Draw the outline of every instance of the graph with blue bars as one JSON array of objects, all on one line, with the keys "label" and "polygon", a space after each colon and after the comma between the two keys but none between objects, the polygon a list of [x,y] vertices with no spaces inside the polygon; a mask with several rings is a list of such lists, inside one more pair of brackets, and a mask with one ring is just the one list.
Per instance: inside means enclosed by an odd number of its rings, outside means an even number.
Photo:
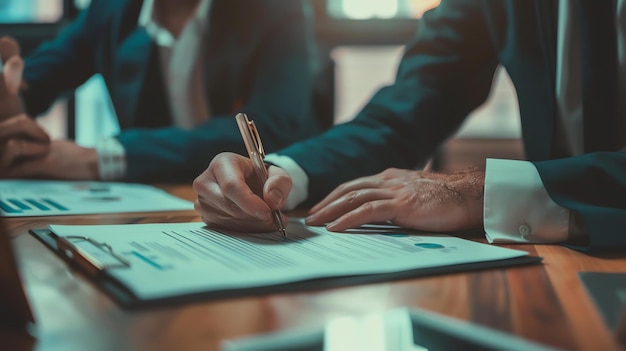
[{"label": "graph with blue bars", "polygon": [[49,198],[36,198],[4,198],[0,199],[0,211],[6,214],[21,214],[28,215],[28,212],[37,212],[37,214],[41,213],[40,210],[45,212],[50,211],[58,212],[56,211],[69,211],[69,209],[58,202]]},{"label": "graph with blue bars", "polygon": [[193,210],[193,203],[168,194],[166,191],[144,184],[105,182],[64,181],[24,180],[0,180],[0,217],[20,217],[53,216],[92,214],[184,210]]}]

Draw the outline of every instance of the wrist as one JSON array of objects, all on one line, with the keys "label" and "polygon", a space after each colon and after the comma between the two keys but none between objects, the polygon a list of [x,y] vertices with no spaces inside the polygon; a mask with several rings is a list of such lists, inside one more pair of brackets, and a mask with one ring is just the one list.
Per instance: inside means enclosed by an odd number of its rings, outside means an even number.
[{"label": "wrist", "polygon": [[471,169],[467,172],[465,177],[461,178],[460,184],[457,185],[457,189],[461,192],[466,210],[466,214],[469,222],[469,226],[473,228],[481,226],[483,222],[484,210],[484,194],[485,174],[483,170]]},{"label": "wrist", "polygon": [[86,161],[84,172],[85,170],[84,178],[94,180],[98,180],[99,178],[98,161],[98,157],[96,149],[92,148],[84,148],[84,158]]}]

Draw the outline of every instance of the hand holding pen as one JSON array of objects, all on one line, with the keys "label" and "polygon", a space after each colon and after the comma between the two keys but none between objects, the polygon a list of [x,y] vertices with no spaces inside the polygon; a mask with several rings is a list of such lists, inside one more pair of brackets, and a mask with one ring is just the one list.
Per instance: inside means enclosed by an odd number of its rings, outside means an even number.
[{"label": "hand holding pen", "polygon": [[[262,188],[268,179],[268,171],[263,161],[265,154],[260,137],[253,121],[250,121],[245,114],[240,113],[236,115],[236,120],[250,158],[252,162],[259,181]],[[282,217],[283,216],[279,209],[276,209],[271,212],[278,231],[282,234],[283,239],[287,239],[286,230]]]}]

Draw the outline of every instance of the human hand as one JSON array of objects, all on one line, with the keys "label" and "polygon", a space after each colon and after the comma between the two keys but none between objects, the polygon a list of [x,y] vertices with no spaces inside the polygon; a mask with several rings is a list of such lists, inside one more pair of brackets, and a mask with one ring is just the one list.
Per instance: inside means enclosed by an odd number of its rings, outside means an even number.
[{"label": "human hand", "polygon": [[198,196],[195,202],[195,208],[207,225],[227,229],[239,231],[253,231],[264,232],[276,230],[276,226],[273,221],[272,210],[281,208],[286,200],[292,186],[292,181],[285,171],[280,168],[272,166],[268,169],[269,177],[264,186],[260,185],[252,163],[250,159],[233,153],[221,153],[214,158],[207,169],[194,180],[193,187]]},{"label": "human hand", "polygon": [[53,140],[50,145],[50,151],[41,157],[32,157],[21,161],[8,169],[2,176],[5,178],[36,178],[53,179],[76,180],[94,180],[98,179],[98,159],[96,150],[91,148],[85,148],[78,145],[71,141],[63,140]]},{"label": "human hand", "polygon": [[22,106],[18,95],[22,85],[22,75],[24,67],[24,63],[20,55],[19,46],[16,41],[8,37],[2,37],[0,40],[0,59],[2,63],[2,68],[0,71],[0,120],[12,117],[23,112]]},{"label": "human hand", "polygon": [[388,169],[376,175],[357,179],[340,185],[323,200],[312,208],[305,222],[310,225],[326,225],[327,229],[333,231],[342,231],[349,228],[355,228],[368,223],[380,223],[385,222],[403,227],[421,230],[443,232],[476,228],[482,224],[484,177],[484,171],[473,169],[452,173],[436,173],[432,172],[395,169]]},{"label": "human hand", "polygon": [[31,118],[23,114],[0,121],[0,173],[5,178],[8,171],[18,163],[27,159],[44,156],[50,149],[50,139],[47,133]]}]

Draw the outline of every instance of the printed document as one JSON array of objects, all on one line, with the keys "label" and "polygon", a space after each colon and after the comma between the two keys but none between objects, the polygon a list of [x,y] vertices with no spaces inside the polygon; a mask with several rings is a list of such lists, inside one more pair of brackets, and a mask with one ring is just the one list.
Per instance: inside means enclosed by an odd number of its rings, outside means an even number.
[{"label": "printed document", "polygon": [[147,185],[126,183],[78,181],[48,181],[26,180],[0,180],[0,216],[7,217],[45,216],[138,212],[193,210],[193,203],[173,196],[162,190]]},{"label": "printed document", "polygon": [[[278,232],[250,234],[226,233],[213,231],[200,222],[188,223],[106,225],[87,226],[61,225],[50,225],[49,229],[58,236],[87,237],[91,240],[73,243],[84,252],[93,252],[101,244],[107,244],[117,257],[121,257],[129,263],[128,267],[113,267],[106,270],[108,274],[130,290],[141,299],[156,299],[164,297],[221,290],[250,288],[319,278],[399,272],[418,269],[515,258],[529,255],[524,251],[514,250],[443,235],[416,235],[408,234],[399,229],[358,234],[330,232],[321,227],[310,227],[303,224],[302,220],[291,219],[287,229],[289,239],[283,240]],[[93,257],[101,256],[94,252]]]}]

